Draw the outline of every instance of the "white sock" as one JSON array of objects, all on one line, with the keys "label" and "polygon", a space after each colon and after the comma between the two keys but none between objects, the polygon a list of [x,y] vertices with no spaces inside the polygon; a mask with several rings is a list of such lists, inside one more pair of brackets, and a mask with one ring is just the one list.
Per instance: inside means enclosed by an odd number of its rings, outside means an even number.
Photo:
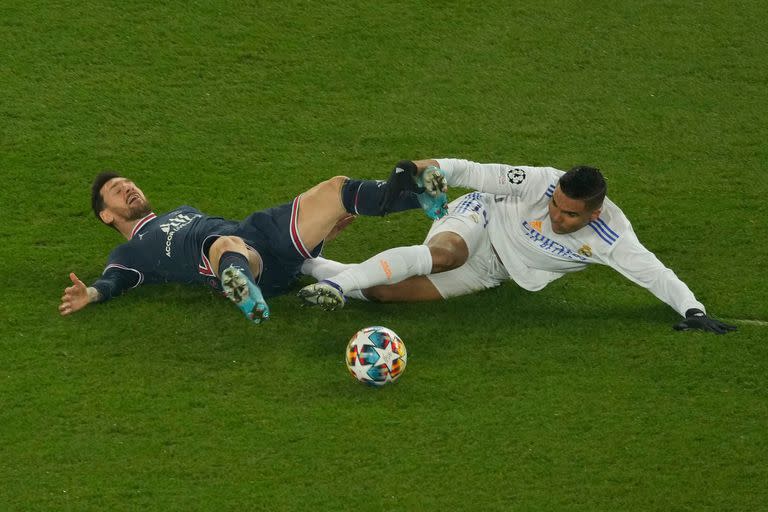
[{"label": "white sock", "polygon": [[345,264],[332,260],[327,259],[320,257],[315,257],[317,258],[308,259],[303,262],[300,270],[302,274],[311,276],[319,281],[338,274],[355,265],[351,264]]},{"label": "white sock", "polygon": [[363,290],[373,286],[397,283],[409,277],[431,273],[432,267],[432,258],[429,248],[425,245],[415,245],[417,246],[402,247],[386,250],[359,264],[353,265],[336,275],[326,279],[338,284],[345,294],[349,294],[354,290]]}]

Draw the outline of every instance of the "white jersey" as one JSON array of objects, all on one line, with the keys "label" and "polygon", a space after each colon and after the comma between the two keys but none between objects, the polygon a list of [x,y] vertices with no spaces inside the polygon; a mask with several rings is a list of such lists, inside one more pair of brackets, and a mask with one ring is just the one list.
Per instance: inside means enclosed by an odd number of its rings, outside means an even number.
[{"label": "white jersey", "polygon": [[640,243],[624,213],[606,197],[599,218],[577,231],[569,234],[557,234],[552,229],[548,211],[548,205],[560,177],[565,172],[549,167],[512,166],[501,164],[484,164],[458,159],[438,159],[440,168],[445,172],[448,185],[469,188],[486,193],[485,202],[488,207],[489,216],[487,229],[493,248],[512,279],[522,288],[532,291],[539,290],[566,273],[582,270],[590,264],[603,264],[611,267],[635,283],[647,289],[682,315],[690,308],[705,309],[686,285],[651,252]]}]

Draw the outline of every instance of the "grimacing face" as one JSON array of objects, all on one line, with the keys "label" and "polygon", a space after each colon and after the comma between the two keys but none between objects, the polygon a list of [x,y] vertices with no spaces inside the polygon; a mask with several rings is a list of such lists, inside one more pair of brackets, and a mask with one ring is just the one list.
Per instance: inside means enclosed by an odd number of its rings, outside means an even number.
[{"label": "grimacing face", "polygon": [[553,231],[558,234],[566,234],[575,232],[587,225],[590,222],[597,219],[600,213],[600,208],[593,210],[588,209],[584,201],[570,198],[562,192],[558,184],[548,204],[549,214]]},{"label": "grimacing face", "polygon": [[119,177],[108,181],[101,187],[101,193],[105,207],[100,214],[103,221],[108,224],[112,224],[117,219],[125,221],[138,220],[151,213],[151,207],[144,194],[130,179]]}]

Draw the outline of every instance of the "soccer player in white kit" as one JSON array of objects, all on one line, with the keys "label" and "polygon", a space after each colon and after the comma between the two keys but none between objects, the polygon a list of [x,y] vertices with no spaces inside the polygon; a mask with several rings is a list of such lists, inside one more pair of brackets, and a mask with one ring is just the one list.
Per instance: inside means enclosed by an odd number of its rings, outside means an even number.
[{"label": "soccer player in white kit", "polygon": [[708,316],[704,307],[685,284],[651,252],[641,244],[622,210],[606,197],[606,182],[598,169],[581,165],[566,172],[550,167],[513,166],[502,164],[481,164],[464,159],[416,160],[417,178],[433,196],[452,185],[477,190],[450,202],[447,215],[434,222],[423,245],[396,248],[385,251],[360,264],[350,265],[319,259],[307,271],[320,281],[301,290],[299,294],[306,302],[330,309],[342,307],[347,296],[384,302],[436,300],[462,295],[494,287],[510,278],[527,291],[537,291],[566,274],[584,269],[591,264],[608,265],[635,283],[647,289],[686,318],[674,326],[677,330],[698,329],[723,334],[736,328]]}]

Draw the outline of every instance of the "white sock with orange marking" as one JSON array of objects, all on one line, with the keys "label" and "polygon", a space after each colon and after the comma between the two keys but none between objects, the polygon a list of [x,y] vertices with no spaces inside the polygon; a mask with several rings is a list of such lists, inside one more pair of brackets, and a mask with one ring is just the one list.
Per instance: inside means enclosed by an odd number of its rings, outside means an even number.
[{"label": "white sock with orange marking", "polygon": [[380,285],[395,284],[409,277],[431,273],[432,267],[432,258],[429,248],[425,244],[406,247],[400,247],[384,251],[369,259],[359,264],[354,265],[334,276],[326,279],[338,285],[346,295],[354,290],[363,290],[370,287]]}]

